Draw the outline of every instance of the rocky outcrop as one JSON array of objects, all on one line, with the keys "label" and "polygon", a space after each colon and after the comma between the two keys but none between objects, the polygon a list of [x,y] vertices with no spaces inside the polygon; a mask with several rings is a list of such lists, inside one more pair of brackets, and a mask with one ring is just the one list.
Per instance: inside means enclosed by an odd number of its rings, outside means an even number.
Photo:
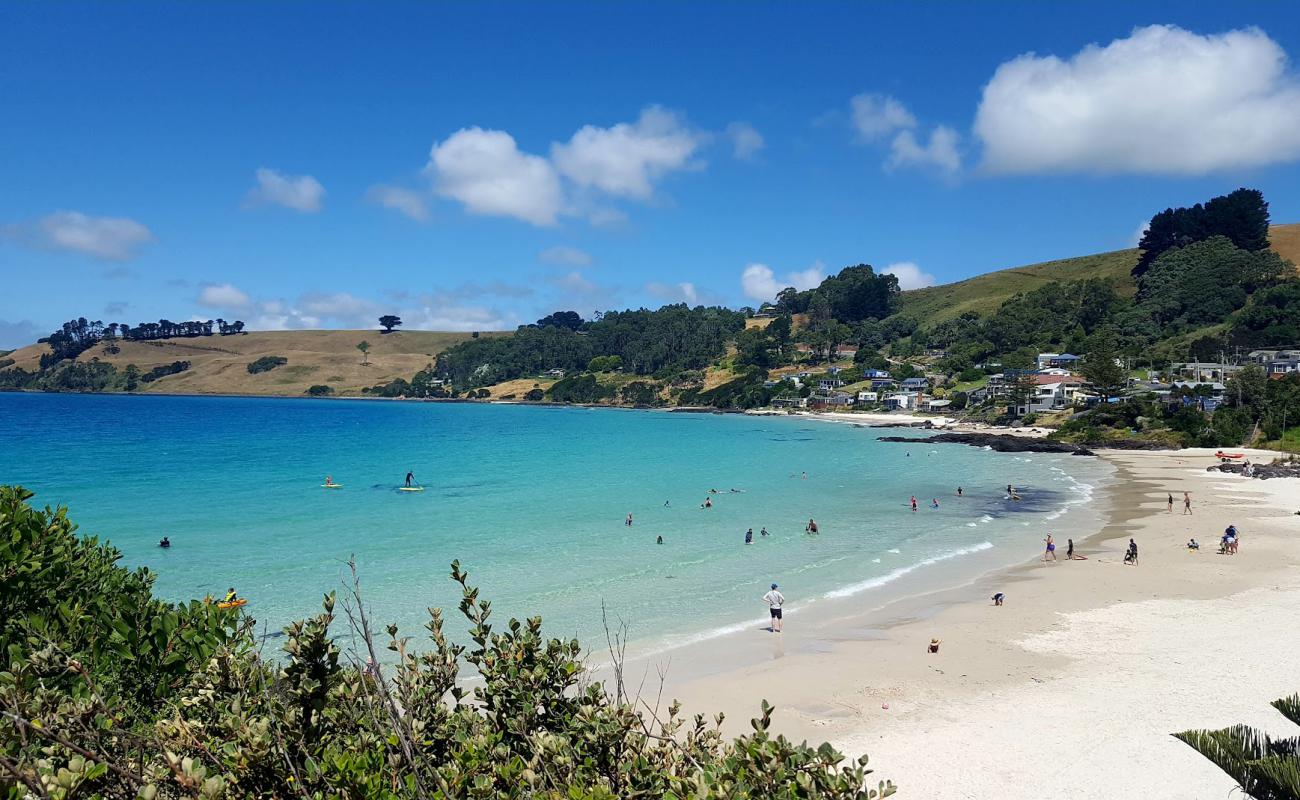
[{"label": "rocky outcrop", "polygon": [[[1300,478],[1300,464],[1284,464],[1272,465],[1258,464],[1252,466],[1252,477],[1262,479],[1291,477],[1289,478]],[[1207,468],[1207,471],[1237,474],[1243,474],[1246,466],[1242,463],[1221,463]]]},{"label": "rocky outcrop", "polygon": [[986,447],[997,452],[1019,452],[1066,453],[1080,455],[1094,455],[1091,451],[1079,445],[1057,442],[1042,438],[974,432],[946,432],[920,438],[895,436],[878,437],[878,441],[891,442],[903,442],[920,444],[939,443],[956,443],[979,447]]}]

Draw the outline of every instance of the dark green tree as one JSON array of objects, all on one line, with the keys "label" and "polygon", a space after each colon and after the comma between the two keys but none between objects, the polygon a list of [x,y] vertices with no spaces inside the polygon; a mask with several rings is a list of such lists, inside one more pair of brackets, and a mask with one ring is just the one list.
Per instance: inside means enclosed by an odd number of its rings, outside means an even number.
[{"label": "dark green tree", "polygon": [[393,329],[404,324],[399,316],[391,315],[383,315],[378,318],[379,323],[384,329],[383,333],[390,333]]}]

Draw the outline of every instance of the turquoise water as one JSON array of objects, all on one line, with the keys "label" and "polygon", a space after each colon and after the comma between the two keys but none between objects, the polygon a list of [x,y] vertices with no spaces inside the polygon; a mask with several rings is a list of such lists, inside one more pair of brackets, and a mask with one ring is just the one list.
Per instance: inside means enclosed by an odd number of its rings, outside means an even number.
[{"label": "turquoise water", "polygon": [[[317,610],[322,593],[340,588],[346,560],[355,555],[375,623],[395,622],[418,637],[429,605],[446,607],[453,625],[458,594],[447,576],[449,562],[459,558],[499,616],[542,614],[551,633],[578,635],[591,645],[602,643],[601,603],[641,642],[668,645],[743,626],[764,612],[758,598],[777,580],[792,604],[886,588],[892,579],[950,559],[982,553],[1008,563],[1030,557],[1069,508],[1082,508],[1108,468],[1092,459],[1055,455],[1001,454],[959,445],[912,445],[875,442],[878,430],[791,418],[465,404],[90,395],[0,394],[0,483],[20,483],[37,492],[37,503],[67,505],[83,532],[112,540],[128,563],[156,571],[158,592],[174,600],[220,593],[233,584],[250,602],[246,610],[272,630]],[[396,492],[409,468],[426,492]],[[1006,483],[1022,487],[1023,503],[1003,500]],[[809,517],[818,520],[820,536],[803,534]],[[320,489],[327,473],[344,488]],[[164,533],[173,541],[169,551],[155,546]],[[756,533],[752,547],[742,543],[749,527]],[[914,514],[907,505],[912,494],[922,506]]]}]

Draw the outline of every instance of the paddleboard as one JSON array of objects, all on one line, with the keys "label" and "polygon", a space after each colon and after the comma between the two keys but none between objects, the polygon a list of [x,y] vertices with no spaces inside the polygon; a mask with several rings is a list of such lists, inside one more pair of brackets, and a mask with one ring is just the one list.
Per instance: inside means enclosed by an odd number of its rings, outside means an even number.
[{"label": "paddleboard", "polygon": [[341,488],[344,486],[341,484],[335,483],[333,484],[322,484],[320,488],[335,489]]},{"label": "paddleboard", "polygon": [[424,487],[398,487],[398,491],[409,492],[420,492],[424,491]]}]

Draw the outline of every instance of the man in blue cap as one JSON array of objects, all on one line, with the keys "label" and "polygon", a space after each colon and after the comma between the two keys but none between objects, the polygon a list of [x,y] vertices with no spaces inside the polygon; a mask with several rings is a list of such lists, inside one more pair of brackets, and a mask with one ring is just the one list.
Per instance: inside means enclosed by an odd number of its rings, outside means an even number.
[{"label": "man in blue cap", "polygon": [[779,633],[782,629],[783,606],[785,601],[784,597],[778,589],[778,583],[772,583],[770,591],[763,596],[763,600],[768,603],[771,619],[770,631]]}]

